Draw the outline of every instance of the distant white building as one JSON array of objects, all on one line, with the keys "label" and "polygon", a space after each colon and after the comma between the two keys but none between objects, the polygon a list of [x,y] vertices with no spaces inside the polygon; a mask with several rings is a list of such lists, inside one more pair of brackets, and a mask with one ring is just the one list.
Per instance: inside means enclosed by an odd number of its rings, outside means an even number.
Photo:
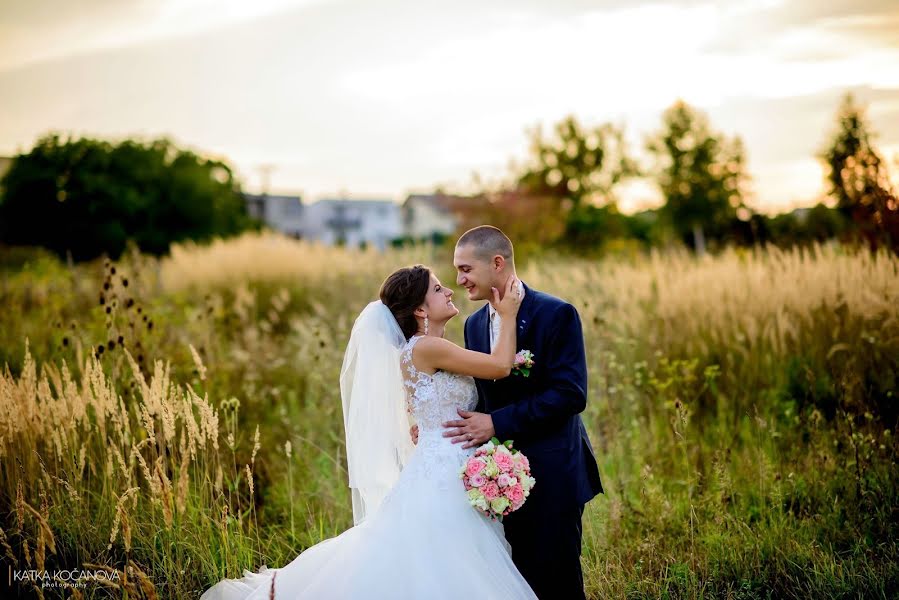
[{"label": "distant white building", "polygon": [[458,215],[454,211],[454,207],[459,201],[459,197],[442,194],[419,194],[408,196],[402,207],[405,234],[415,240],[432,239],[442,236],[449,236],[454,234],[459,225]]},{"label": "distant white building", "polygon": [[453,212],[455,204],[464,199],[441,194],[409,196],[402,206],[390,200],[382,199],[347,199],[341,198],[325,199],[309,204],[303,204],[299,196],[260,195],[244,194],[248,214],[273,229],[294,237],[331,245],[340,243],[352,247],[368,245],[384,250],[394,240],[406,237],[416,240],[428,239],[455,234],[459,217]]},{"label": "distant white building", "polygon": [[275,195],[263,194],[258,195],[250,194],[244,194],[248,215],[260,220],[270,228],[296,238],[305,237],[304,218],[305,207],[300,196]]},{"label": "distant white building", "polygon": [[400,206],[391,200],[374,200],[324,199],[307,206],[304,211],[304,238],[331,245],[340,243],[352,247],[371,245],[383,250],[394,240],[404,235]]}]

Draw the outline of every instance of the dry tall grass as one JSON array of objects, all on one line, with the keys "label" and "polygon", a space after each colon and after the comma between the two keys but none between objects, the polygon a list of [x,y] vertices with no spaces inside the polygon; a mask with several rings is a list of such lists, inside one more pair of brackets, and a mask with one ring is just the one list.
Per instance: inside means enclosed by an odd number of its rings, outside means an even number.
[{"label": "dry tall grass", "polygon": [[[213,581],[248,569],[285,564],[305,547],[351,526],[337,375],[352,320],[393,267],[419,262],[432,263],[446,284],[454,277],[447,252],[428,248],[376,253],[323,248],[272,236],[249,236],[204,247],[182,246],[161,262],[134,255],[117,265],[75,267],[44,263],[4,279],[0,292],[3,353],[16,358],[0,377],[0,498],[7,509],[0,520],[0,552],[13,568],[77,568],[95,564],[121,576],[119,582],[95,581],[75,593],[101,598],[110,584],[134,597],[192,598]],[[887,597],[899,584],[896,514],[895,386],[899,363],[899,259],[820,246],[808,252],[733,251],[699,260],[685,254],[657,254],[625,262],[520,256],[520,274],[528,284],[570,300],[580,311],[587,341],[591,399],[584,417],[597,451],[608,494],[591,502],[585,515],[584,568],[590,597]],[[60,589],[37,587],[31,592],[62,598]],[[461,319],[448,328],[450,337],[461,341]],[[476,308],[459,298],[463,314]]]},{"label": "dry tall grass", "polygon": [[235,239],[215,241],[204,246],[191,242],[173,245],[170,256],[163,260],[160,267],[160,280],[164,289],[171,292],[186,289],[204,289],[257,282],[273,283],[307,281],[320,285],[341,285],[365,271],[389,273],[391,269],[400,266],[433,260],[434,255],[430,247],[395,250],[385,253],[373,248],[363,249],[348,249],[301,241],[270,232],[245,234]]}]

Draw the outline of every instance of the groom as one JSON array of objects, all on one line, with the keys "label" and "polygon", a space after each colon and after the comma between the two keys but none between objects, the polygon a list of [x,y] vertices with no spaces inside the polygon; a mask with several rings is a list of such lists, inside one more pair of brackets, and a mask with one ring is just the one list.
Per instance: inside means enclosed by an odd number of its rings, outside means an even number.
[{"label": "groom", "polygon": [[[444,435],[468,448],[480,445],[495,436],[502,441],[511,440],[528,458],[536,485],[522,508],[503,519],[505,535],[512,548],[513,561],[540,599],[584,599],[583,578],[580,562],[583,506],[603,489],[589,438],[580,416],[586,405],[587,379],[584,340],[578,313],[572,305],[522,284],[523,298],[515,324],[500,323],[500,317],[489,302],[465,321],[464,332],[466,349],[490,353],[501,326],[517,326],[517,350],[531,350],[534,363],[527,378],[514,374],[502,380],[476,380],[479,395],[478,412],[459,411],[460,419],[446,423]],[[492,286],[503,291],[509,278],[516,277],[512,243],[502,231],[492,226],[480,226],[465,232],[457,242],[454,255],[458,284],[466,288],[469,300],[492,300]]]}]

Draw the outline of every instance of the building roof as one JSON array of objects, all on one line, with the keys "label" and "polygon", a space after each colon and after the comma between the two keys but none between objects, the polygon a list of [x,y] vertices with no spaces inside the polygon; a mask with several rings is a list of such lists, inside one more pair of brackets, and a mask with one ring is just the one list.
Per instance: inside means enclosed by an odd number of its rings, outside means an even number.
[{"label": "building roof", "polygon": [[297,200],[302,203],[302,197],[299,195],[287,195],[265,194],[259,194],[243,193],[243,196],[249,199],[258,200],[266,199],[277,200],[283,200],[290,201]]},{"label": "building roof", "polygon": [[466,205],[470,206],[473,200],[471,197],[454,195],[441,193],[433,194],[413,194],[408,196],[404,204],[406,206],[417,203],[428,204],[440,211],[446,214],[453,214]]},{"label": "building roof", "polygon": [[399,206],[390,199],[357,199],[335,198],[323,198],[314,203],[321,205],[335,205],[350,206],[363,209],[380,207]]}]

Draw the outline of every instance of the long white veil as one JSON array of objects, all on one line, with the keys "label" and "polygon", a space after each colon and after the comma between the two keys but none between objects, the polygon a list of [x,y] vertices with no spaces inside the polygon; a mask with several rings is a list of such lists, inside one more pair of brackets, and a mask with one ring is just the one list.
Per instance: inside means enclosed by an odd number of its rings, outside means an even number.
[{"label": "long white veil", "polygon": [[407,413],[400,361],[400,352],[406,340],[396,320],[388,308],[379,300],[368,304],[355,321],[344,357],[340,379],[345,429],[349,483],[352,493],[354,523],[358,524],[376,509],[397,480],[406,461],[414,448],[409,433],[410,421]]}]

